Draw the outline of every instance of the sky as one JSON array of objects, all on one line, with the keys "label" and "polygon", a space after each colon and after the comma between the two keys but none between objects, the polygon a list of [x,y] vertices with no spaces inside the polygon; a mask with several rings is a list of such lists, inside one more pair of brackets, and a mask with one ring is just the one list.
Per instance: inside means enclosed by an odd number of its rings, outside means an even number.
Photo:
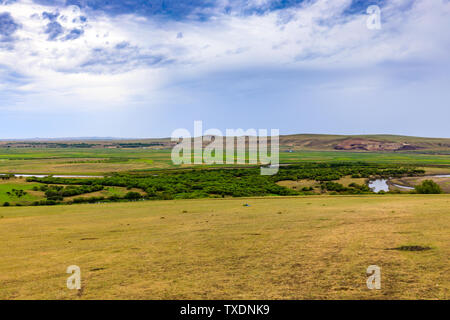
[{"label": "sky", "polygon": [[[204,129],[279,129],[281,134],[308,133],[359,134],[396,134],[450,138],[450,0],[444,0],[167,0],[0,0],[0,139],[75,137],[167,137],[179,127],[193,131],[194,120],[202,120]],[[370,17],[366,10],[372,4],[380,7],[380,29],[367,28],[367,21]]]}]

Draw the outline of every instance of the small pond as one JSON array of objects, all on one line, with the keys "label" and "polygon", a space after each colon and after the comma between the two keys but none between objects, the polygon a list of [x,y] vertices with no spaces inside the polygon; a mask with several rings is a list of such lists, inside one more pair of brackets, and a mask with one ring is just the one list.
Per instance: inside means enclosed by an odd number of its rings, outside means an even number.
[{"label": "small pond", "polygon": [[381,191],[389,192],[389,187],[387,183],[387,179],[375,179],[377,180],[370,181],[368,185],[373,191],[377,193]]}]

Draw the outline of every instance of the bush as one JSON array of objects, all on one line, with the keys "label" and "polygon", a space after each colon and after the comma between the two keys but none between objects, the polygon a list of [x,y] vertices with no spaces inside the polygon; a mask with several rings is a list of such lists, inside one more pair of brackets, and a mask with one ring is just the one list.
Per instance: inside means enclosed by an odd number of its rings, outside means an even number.
[{"label": "bush", "polygon": [[137,192],[128,192],[124,197],[125,199],[132,200],[139,199],[141,198],[141,194]]},{"label": "bush", "polygon": [[415,186],[415,191],[420,194],[439,194],[443,193],[442,190],[438,184],[431,180],[424,180],[421,185]]},{"label": "bush", "polygon": [[[416,176],[424,173],[424,171],[398,165],[374,164],[360,162],[350,163],[330,162],[332,163],[310,163],[291,165],[281,168],[275,176],[260,176],[260,168],[200,170],[176,170],[164,171],[164,174],[155,174],[151,172],[144,172],[137,174],[115,173],[103,178],[80,178],[30,177],[26,181],[42,183],[41,190],[46,192],[48,200],[61,201],[61,197],[73,196],[98,191],[107,186],[126,187],[128,193],[124,196],[111,196],[105,199],[106,202],[131,201],[144,199],[161,200],[215,197],[230,197],[272,196],[276,195],[283,196],[305,194],[314,194],[314,188],[304,188],[300,190],[294,190],[278,185],[277,181],[290,180],[295,181],[304,179],[321,182],[322,192],[336,192],[340,194],[350,194],[373,193],[366,185],[353,184],[347,187],[335,182],[344,176],[351,176],[360,178],[377,177],[383,178],[405,176]],[[142,190],[147,194],[130,193],[134,188]],[[76,203],[84,203],[89,201],[84,199],[77,199]]]},{"label": "bush", "polygon": [[5,207],[10,206],[10,203],[8,202],[4,202],[3,205]]}]

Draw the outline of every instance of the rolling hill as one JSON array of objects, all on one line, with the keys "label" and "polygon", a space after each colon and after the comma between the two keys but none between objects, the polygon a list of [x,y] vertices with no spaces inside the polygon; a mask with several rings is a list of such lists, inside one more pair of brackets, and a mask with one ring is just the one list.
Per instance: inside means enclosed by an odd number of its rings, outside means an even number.
[{"label": "rolling hill", "polygon": [[332,135],[310,134],[299,134],[297,135],[286,135],[280,137],[280,145],[295,150],[327,150],[360,151],[409,151],[413,150],[422,151],[450,151],[450,139],[446,138],[430,138],[394,135]]},{"label": "rolling hill", "polygon": [[[429,152],[446,153],[450,153],[450,138],[431,138],[395,135],[335,135],[313,134],[280,135],[280,145],[282,150],[289,150],[340,151],[392,152],[411,151],[429,153]],[[40,139],[18,140],[0,140],[0,148],[148,148],[165,149],[173,147],[177,142],[172,142],[170,138],[138,139],[98,138],[93,139],[89,138],[64,138],[62,139]]]}]

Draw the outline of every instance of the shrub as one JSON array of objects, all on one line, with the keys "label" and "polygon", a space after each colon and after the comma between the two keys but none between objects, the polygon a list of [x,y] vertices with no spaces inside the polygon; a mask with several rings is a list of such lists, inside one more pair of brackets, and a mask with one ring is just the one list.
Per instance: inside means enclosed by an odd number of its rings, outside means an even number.
[{"label": "shrub", "polygon": [[421,185],[415,186],[415,191],[420,194],[441,194],[442,192],[442,190],[438,184],[431,180],[424,180]]},{"label": "shrub", "polygon": [[141,198],[141,194],[137,192],[129,192],[123,197],[126,199],[130,200],[139,199]]}]

